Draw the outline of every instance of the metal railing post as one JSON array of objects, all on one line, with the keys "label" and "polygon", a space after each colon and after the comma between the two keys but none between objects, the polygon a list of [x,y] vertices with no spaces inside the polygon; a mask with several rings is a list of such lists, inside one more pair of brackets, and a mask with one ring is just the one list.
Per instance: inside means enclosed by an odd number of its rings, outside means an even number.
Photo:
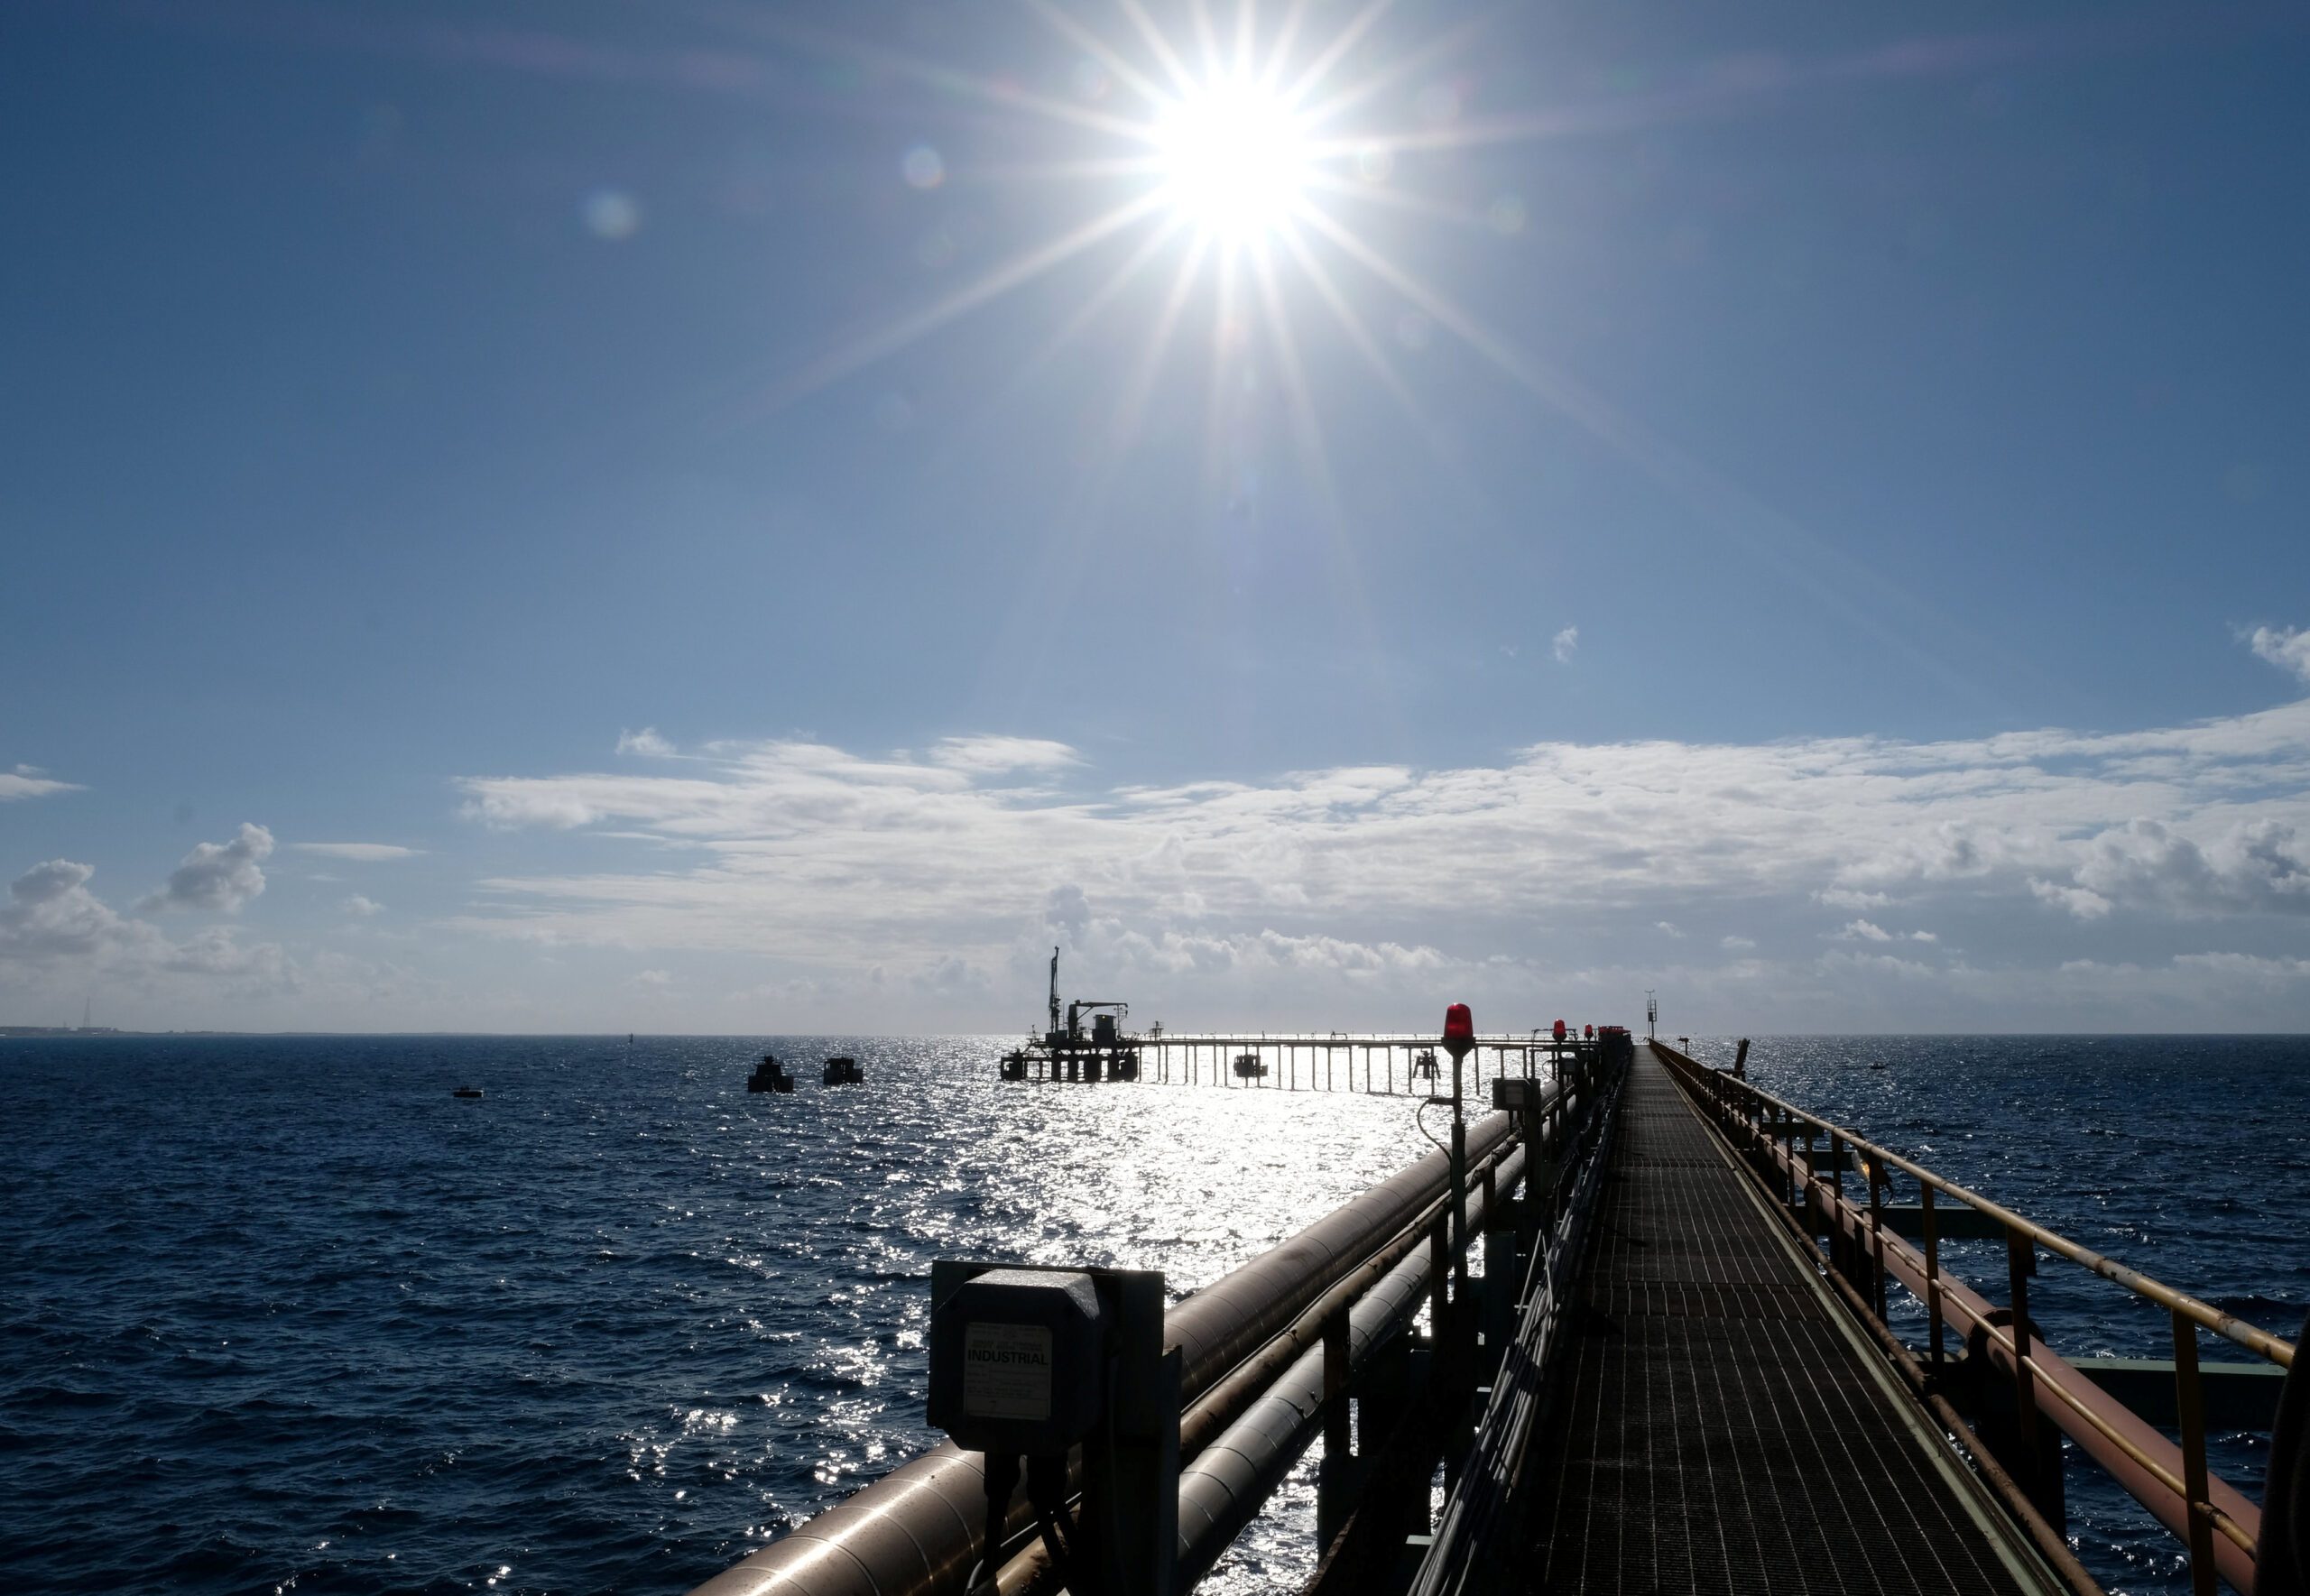
[{"label": "metal railing post", "polygon": [[2205,1442],[2205,1422],[2194,1324],[2177,1310],[2171,1313],[2178,1416],[2182,1437],[2186,1535],[2193,1596],[2213,1596],[2216,1576],[2212,1527],[2207,1511],[2210,1502]]},{"label": "metal railing post", "polygon": [[2040,1499],[2046,1470],[2041,1430],[2034,1399],[2034,1383],[2028,1358],[2030,1342],[2027,1281],[2034,1262],[2029,1239],[2008,1227],[2009,1273],[2017,1426],[2032,1470],[2029,1493],[2033,1499]]},{"label": "metal railing post", "polygon": [[1854,1273],[1843,1221],[1845,1202],[1843,1176],[1845,1143],[1842,1136],[1833,1129],[1828,1135],[1828,1180],[1833,1197],[1829,1216],[1829,1243],[1832,1264],[1849,1282],[1853,1280]]},{"label": "metal railing post", "polygon": [[1814,1149],[1815,1128],[1808,1122],[1805,1128],[1805,1169],[1802,1190],[1808,1239],[1823,1232],[1818,1221],[1820,1200],[1817,1179],[1817,1166]]},{"label": "metal railing post", "polygon": [[1871,1301],[1874,1313],[1880,1323],[1885,1321],[1887,1314],[1887,1296],[1882,1213],[1880,1177],[1883,1176],[1890,1185],[1890,1173],[1880,1164],[1866,1165],[1869,1185],[1869,1214],[1871,1229]]},{"label": "metal railing post", "polygon": [[1926,1264],[1927,1305],[1928,1314],[1931,1364],[1937,1371],[1944,1361],[1945,1324],[1941,1297],[1937,1222],[1935,1202],[1936,1188],[1929,1183],[1921,1183],[1922,1226]]}]

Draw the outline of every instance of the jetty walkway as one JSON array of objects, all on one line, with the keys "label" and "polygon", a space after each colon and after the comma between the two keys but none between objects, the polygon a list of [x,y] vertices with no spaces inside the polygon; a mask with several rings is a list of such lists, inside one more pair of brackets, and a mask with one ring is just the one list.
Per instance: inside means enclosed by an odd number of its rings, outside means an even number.
[{"label": "jetty walkway", "polygon": [[1945,1596],[2059,1590],[1888,1373],[1881,1352],[1863,1340],[1794,1241],[1649,1049],[1640,1049],[1631,1071],[1563,1356],[1561,1393],[1519,1471],[1520,1535],[1503,1539],[1489,1583],[1564,1592],[1705,1591],[1875,1592]]}]

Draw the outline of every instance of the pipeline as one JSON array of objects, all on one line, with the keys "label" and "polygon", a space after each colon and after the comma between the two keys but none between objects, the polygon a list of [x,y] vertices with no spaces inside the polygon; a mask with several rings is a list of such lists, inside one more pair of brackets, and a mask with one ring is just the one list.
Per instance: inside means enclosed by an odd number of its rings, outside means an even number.
[{"label": "pipeline", "polygon": [[[696,1596],[910,1596],[958,1592],[979,1554],[985,1492],[982,1457],[944,1442],[695,1589]],[[1191,1405],[1446,1194],[1450,1160],[1441,1150],[1428,1156],[1169,1310],[1166,1340],[1183,1352],[1182,1398]],[[1494,1113],[1469,1122],[1466,1134],[1471,1169],[1511,1136],[1508,1115]],[[1004,1530],[1006,1541],[1030,1530],[1031,1508],[1015,1502]]]},{"label": "pipeline", "polygon": [[[1178,1583],[1183,1590],[1207,1572],[1306,1449],[1321,1423],[1326,1388],[1325,1354],[1320,1347],[1303,1355],[1257,1402],[1180,1473]],[[1348,1315],[1349,1370],[1359,1370],[1402,1324],[1413,1318],[1430,1287],[1431,1253],[1416,1248],[1352,1306]],[[1523,1175],[1526,1153],[1520,1147],[1500,1162],[1495,1190],[1511,1190]],[[1484,1187],[1479,1184],[1468,1195],[1469,1235],[1479,1233],[1488,1213]]]},{"label": "pipeline", "polygon": [[[1402,1324],[1416,1314],[1420,1296],[1433,1287],[1428,1237],[1448,1212],[1448,1198],[1441,1198],[1273,1340],[1191,1406],[1182,1416],[1177,1583],[1183,1590],[1209,1569],[1303,1453],[1321,1418],[1326,1377],[1320,1336],[1334,1315],[1345,1315],[1351,1374]],[[1484,1189],[1509,1190],[1524,1175],[1525,1149],[1500,1149],[1471,1171],[1471,1234],[1488,1211]],[[1050,1590],[1051,1564],[1042,1545],[1030,1543],[999,1570],[999,1596],[1025,1596]]]}]

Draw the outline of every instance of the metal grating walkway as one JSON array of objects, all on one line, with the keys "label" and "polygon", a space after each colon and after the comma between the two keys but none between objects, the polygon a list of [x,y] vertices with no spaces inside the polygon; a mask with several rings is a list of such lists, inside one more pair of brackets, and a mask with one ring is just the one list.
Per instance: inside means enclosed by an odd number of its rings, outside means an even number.
[{"label": "metal grating walkway", "polygon": [[1873,1374],[1812,1282],[1649,1049],[1640,1049],[1623,1104],[1584,1284],[1583,1311],[1565,1348],[1559,1398],[1523,1469],[1527,1561],[1506,1585],[1551,1592],[2014,1592],[2039,1590],[1932,1454],[1900,1400]]}]

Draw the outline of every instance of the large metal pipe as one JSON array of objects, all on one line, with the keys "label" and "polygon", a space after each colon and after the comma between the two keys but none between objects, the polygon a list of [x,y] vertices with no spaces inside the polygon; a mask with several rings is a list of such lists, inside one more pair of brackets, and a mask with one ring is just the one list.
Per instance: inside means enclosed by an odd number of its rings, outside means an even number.
[{"label": "large metal pipe", "polygon": [[[1208,1571],[1280,1483],[1320,1429],[1326,1385],[1323,1351],[1320,1346],[1303,1354],[1246,1412],[1181,1471],[1178,1508],[1178,1581],[1183,1589]],[[1414,1317],[1429,1289],[1429,1250],[1416,1247],[1357,1300],[1348,1312],[1349,1370],[1360,1368],[1400,1325]],[[1500,1163],[1493,1189],[1508,1193],[1522,1177],[1526,1154],[1520,1147]],[[1483,1184],[1466,1194],[1469,1232],[1484,1223],[1487,1204]]]},{"label": "large metal pipe", "polygon": [[[1325,1351],[1317,1345],[1298,1356],[1179,1472],[1177,1583],[1184,1589],[1206,1573],[1267,1500],[1321,1428],[1326,1388]],[[1415,1246],[1347,1306],[1348,1369],[1359,1369],[1401,1324],[1414,1318],[1429,1294],[1433,1259],[1429,1248]],[[1041,1547],[1033,1545],[1003,1568],[998,1587],[1003,1596],[1020,1596],[1046,1588],[1049,1569]],[[1493,1190],[1509,1193],[1524,1176],[1525,1149],[1510,1150],[1495,1170]],[[1473,1182],[1467,1195],[1472,1226],[1481,1226],[1487,1210],[1484,1185]]]},{"label": "large metal pipe", "polygon": [[[1344,1312],[1411,1251],[1429,1247],[1433,1232],[1447,1209],[1441,1199],[1421,1211],[1398,1233],[1343,1278],[1295,1320],[1189,1404],[1182,1414],[1179,1453],[1183,1461],[1197,1455],[1301,1355],[1319,1344],[1325,1327],[1334,1315]],[[1478,1162],[1476,1178],[1492,1174],[1521,1157],[1520,1149],[1508,1150],[1502,1158],[1497,1143],[1492,1156]]]},{"label": "large metal pipe", "polygon": [[[694,1589],[697,1596],[929,1596],[960,1590],[980,1554],[985,1513],[983,1459],[945,1442]],[[1169,1309],[1166,1340],[1183,1352],[1182,1397],[1191,1403],[1445,1193],[1448,1184],[1448,1159],[1436,1151]],[[1510,1133],[1508,1116],[1492,1113],[1467,1127],[1472,1158],[1488,1153]],[[1023,1503],[1014,1502],[1006,1530],[1013,1535],[1027,1528],[1031,1516]]]}]

